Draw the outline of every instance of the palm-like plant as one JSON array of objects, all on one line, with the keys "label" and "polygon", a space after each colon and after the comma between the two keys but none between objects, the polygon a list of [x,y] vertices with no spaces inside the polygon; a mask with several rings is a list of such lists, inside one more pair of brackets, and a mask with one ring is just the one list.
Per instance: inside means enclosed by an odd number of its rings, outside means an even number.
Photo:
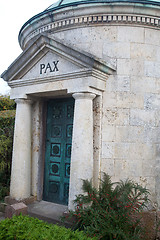
[{"label": "palm-like plant", "polygon": [[92,182],[87,180],[83,180],[83,186],[82,186],[84,193],[77,196],[75,200],[76,210],[70,212],[70,216],[76,216],[75,224],[75,228],[83,229],[90,236],[97,236],[98,239],[113,240],[111,239],[126,240],[141,239],[142,233],[142,227],[140,223],[140,218],[135,217],[135,213],[141,212],[145,208],[146,208],[149,201],[149,191],[145,188],[134,182],[130,180],[122,181],[116,183],[112,183],[109,175],[104,173],[103,180],[100,181],[100,186],[98,190],[92,186]]}]

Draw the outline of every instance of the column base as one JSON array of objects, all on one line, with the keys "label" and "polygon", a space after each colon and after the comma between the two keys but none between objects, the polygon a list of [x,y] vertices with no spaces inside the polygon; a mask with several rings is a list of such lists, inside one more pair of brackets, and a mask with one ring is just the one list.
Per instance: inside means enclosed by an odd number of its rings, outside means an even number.
[{"label": "column base", "polygon": [[28,213],[28,207],[22,202],[20,203],[13,204],[11,205],[7,205],[5,209],[5,218],[12,218],[14,214],[15,215],[17,216],[21,214],[23,215],[27,215]]},{"label": "column base", "polygon": [[5,203],[9,205],[10,205],[22,202],[27,205],[32,203],[37,200],[37,197],[35,196],[31,196],[28,198],[20,200],[16,200],[16,199],[9,197],[11,196],[6,196],[5,199]]}]

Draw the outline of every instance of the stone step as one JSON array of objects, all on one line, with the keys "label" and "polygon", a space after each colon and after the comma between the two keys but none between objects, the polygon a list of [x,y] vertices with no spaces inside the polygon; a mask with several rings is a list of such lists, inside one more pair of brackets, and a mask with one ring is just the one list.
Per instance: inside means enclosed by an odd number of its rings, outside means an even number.
[{"label": "stone step", "polygon": [[[39,219],[45,221],[49,223],[55,224],[62,225],[66,227],[70,227],[72,226],[72,222],[70,221],[65,221],[63,224],[60,218],[65,215],[67,214],[68,210],[67,206],[63,205],[61,205],[44,201],[39,201],[41,202],[36,201],[35,202],[27,205],[28,209],[28,215]],[[5,214],[2,212],[0,212],[0,221],[5,219]]]},{"label": "stone step", "polygon": [[46,222],[60,225],[64,225],[66,227],[71,227],[73,223],[65,221],[65,223],[62,223],[60,217],[64,216],[64,212],[65,214],[68,210],[67,206],[57,204],[44,201],[40,201],[40,202],[37,201],[33,203],[28,205],[28,214],[33,217],[36,217],[41,220],[46,221]]}]

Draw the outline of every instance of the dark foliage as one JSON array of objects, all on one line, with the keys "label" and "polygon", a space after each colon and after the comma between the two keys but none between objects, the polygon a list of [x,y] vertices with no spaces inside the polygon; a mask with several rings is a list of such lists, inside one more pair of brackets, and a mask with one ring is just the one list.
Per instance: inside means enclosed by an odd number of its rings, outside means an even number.
[{"label": "dark foliage", "polygon": [[15,102],[7,97],[0,96],[0,201],[3,201],[3,198],[8,194],[9,190],[10,171],[11,167],[12,150],[13,140],[14,125],[15,117]]},{"label": "dark foliage", "polygon": [[85,180],[83,182],[83,188],[84,194],[78,195],[75,201],[76,207],[75,211],[70,211],[69,217],[76,217],[74,228],[77,229],[83,230],[91,237],[95,236],[99,239],[108,240],[118,239],[119,240],[132,240],[145,239],[143,235],[144,231],[140,223],[140,219],[132,217],[136,214],[142,211],[146,206],[149,201],[149,193],[147,189],[132,181],[128,180],[124,182],[122,181],[116,183],[112,183],[109,175],[105,174],[103,180],[101,180],[99,189],[98,190],[93,187],[91,181]]}]

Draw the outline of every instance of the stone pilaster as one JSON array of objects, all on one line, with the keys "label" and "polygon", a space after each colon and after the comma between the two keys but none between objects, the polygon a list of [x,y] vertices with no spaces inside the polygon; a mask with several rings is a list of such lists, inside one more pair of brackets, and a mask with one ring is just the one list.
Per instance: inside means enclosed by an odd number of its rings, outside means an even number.
[{"label": "stone pilaster", "polygon": [[73,127],[72,148],[71,161],[70,184],[69,203],[69,209],[73,209],[74,208],[73,201],[74,200],[76,195],[80,193],[82,193],[82,179],[88,179],[90,180],[93,176],[93,100],[96,96],[95,94],[87,93],[74,93],[73,96],[75,99],[74,122]]},{"label": "stone pilaster", "polygon": [[20,99],[16,99],[17,106],[16,109],[15,127],[14,134],[14,141],[13,150],[12,163],[11,180],[10,193],[10,197],[15,199],[18,200],[24,199],[30,197],[31,191],[31,105],[32,101],[30,100]]}]

